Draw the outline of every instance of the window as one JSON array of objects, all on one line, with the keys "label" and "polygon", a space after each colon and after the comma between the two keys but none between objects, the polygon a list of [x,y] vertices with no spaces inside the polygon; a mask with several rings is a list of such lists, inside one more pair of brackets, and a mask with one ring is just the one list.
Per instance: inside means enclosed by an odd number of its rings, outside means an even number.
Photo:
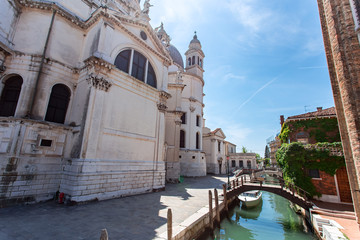
[{"label": "window", "polygon": [[241,159],[239,162],[239,167],[242,168],[243,168],[243,161]]},{"label": "window", "polygon": [[222,151],[221,150],[221,143],[222,142],[218,141],[218,152]]},{"label": "window", "polygon": [[131,54],[131,50],[127,50],[123,51],[116,57],[115,64],[119,69],[125,72],[129,72],[129,66]]},{"label": "window", "polygon": [[251,169],[251,161],[247,161],[247,168],[250,169]]},{"label": "window", "polygon": [[69,104],[70,96],[70,91],[68,87],[62,84],[57,84],[53,86],[50,97],[46,114],[45,119],[47,121],[59,123],[64,123],[68,105]]},{"label": "window", "polygon": [[14,116],[15,114],[16,109],[23,81],[21,77],[19,76],[13,76],[6,80],[1,96],[0,101],[0,116],[6,116],[6,117],[10,116]]},{"label": "window", "polygon": [[305,132],[300,132],[296,134],[296,138],[297,142],[300,142],[304,144],[308,144],[309,142],[309,134]]},{"label": "window", "polygon": [[312,178],[320,178],[320,174],[318,169],[308,169],[308,176]]},{"label": "window", "polygon": [[196,126],[200,127],[200,117],[198,114],[196,117]]},{"label": "window", "polygon": [[197,59],[197,64],[200,65],[200,61],[199,63],[200,58],[198,56]]},{"label": "window", "polygon": [[153,68],[149,63],[148,68],[147,83],[148,84],[153,87],[155,88],[157,87],[156,84],[156,76]]},{"label": "window", "polygon": [[183,112],[183,116],[182,114],[181,119],[182,124],[186,124],[186,112]]},{"label": "window", "polygon": [[202,59],[200,59],[200,63],[199,66],[202,67]]},{"label": "window", "polygon": [[[115,60],[115,66],[119,69],[129,74],[139,80],[144,82],[149,85],[155,88],[157,87],[157,83],[156,76],[154,69],[146,57],[137,51],[128,49],[123,51],[119,53]],[[132,63],[131,61],[132,58]]]},{"label": "window", "polygon": [[180,130],[180,148],[185,148],[185,131],[184,130]]},{"label": "window", "polygon": [[196,134],[196,149],[200,149],[200,134],[198,131]]},{"label": "window", "polygon": [[144,82],[146,62],[146,58],[142,55],[136,51],[134,51],[133,58],[132,71],[131,75],[139,80],[143,81]]},{"label": "window", "polygon": [[231,165],[231,167],[236,167],[236,163],[235,160],[232,160]]},{"label": "window", "polygon": [[193,56],[192,59],[192,65],[196,64],[195,63],[195,56]]},{"label": "window", "polygon": [[191,66],[191,58],[189,56],[188,61],[188,65]]}]

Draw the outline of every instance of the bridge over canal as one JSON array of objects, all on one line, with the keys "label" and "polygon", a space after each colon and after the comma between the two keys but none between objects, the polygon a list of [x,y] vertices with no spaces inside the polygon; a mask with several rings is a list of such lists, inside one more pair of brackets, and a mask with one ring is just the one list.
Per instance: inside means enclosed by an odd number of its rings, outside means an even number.
[{"label": "bridge over canal", "polygon": [[244,181],[244,178],[238,178],[232,182],[229,186],[224,185],[224,194],[226,191],[226,198],[229,199],[233,197],[237,196],[244,192],[254,190],[260,190],[270,192],[281,196],[298,205],[308,211],[314,204],[309,200],[309,194],[305,191],[300,188],[290,184],[291,185],[285,186],[283,179],[279,179],[280,185],[265,184],[261,181],[256,183],[248,182]]}]

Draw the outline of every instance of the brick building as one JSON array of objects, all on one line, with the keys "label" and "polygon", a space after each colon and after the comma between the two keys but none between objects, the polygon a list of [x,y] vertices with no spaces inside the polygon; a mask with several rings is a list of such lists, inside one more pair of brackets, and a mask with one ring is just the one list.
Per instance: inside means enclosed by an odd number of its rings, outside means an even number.
[{"label": "brick building", "polygon": [[358,224],[360,224],[360,193],[359,189],[360,181],[360,88],[359,80],[360,64],[359,25],[360,27],[360,2],[357,0],[318,0],[318,4],[326,54],[331,82],[335,103],[345,158],[347,171],[349,177],[352,196]]},{"label": "brick building", "polygon": [[[295,142],[300,142],[304,144],[311,144],[306,147],[312,148],[316,146],[314,144],[321,142],[340,142],[339,130],[337,122],[335,109],[334,107],[323,110],[320,106],[317,111],[289,117],[283,123],[283,116],[280,117],[282,125],[282,134],[285,130],[287,133],[287,138],[286,142],[290,143]],[[323,171],[316,169],[306,169],[307,173],[316,189],[316,191],[322,194],[320,200],[328,202],[345,203],[350,203],[352,202],[347,172],[345,167],[337,169],[336,174],[333,176]]]}]

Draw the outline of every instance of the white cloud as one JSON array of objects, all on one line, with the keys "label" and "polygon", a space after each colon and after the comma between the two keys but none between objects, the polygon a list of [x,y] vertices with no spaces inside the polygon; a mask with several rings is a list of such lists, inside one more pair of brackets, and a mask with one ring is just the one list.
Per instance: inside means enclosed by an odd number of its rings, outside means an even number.
[{"label": "white cloud", "polygon": [[272,18],[273,14],[270,9],[262,8],[260,3],[256,0],[241,0],[243,1],[235,0],[230,0],[225,6],[229,9],[233,16],[238,22],[240,24],[251,31],[257,32],[267,25],[267,22]]}]

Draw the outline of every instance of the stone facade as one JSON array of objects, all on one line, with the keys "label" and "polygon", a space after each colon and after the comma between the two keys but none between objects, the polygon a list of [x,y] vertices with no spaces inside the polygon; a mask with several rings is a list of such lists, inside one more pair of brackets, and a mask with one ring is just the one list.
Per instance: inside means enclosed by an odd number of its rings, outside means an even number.
[{"label": "stone facade", "polygon": [[206,127],[203,127],[203,143],[204,149],[206,156],[206,169],[207,173],[214,174],[227,174],[227,162],[225,146],[225,142],[224,140],[226,137],[222,130],[218,128],[213,131]]},{"label": "stone facade", "polygon": [[360,224],[360,194],[359,190],[360,180],[360,89],[359,81],[360,63],[360,55],[359,34],[358,30],[360,21],[359,14],[359,1],[347,0],[318,0],[318,4],[326,54],[333,93],[335,102],[336,112],[338,117],[339,125],[346,163],[347,172],[349,177],[351,192],[358,223]]},{"label": "stone facade", "polygon": [[[36,202],[51,199],[59,192],[63,192],[67,200],[76,202],[107,199],[117,197],[154,191],[165,188],[165,180],[179,179],[180,174],[191,176],[202,176],[206,174],[205,155],[202,151],[202,127],[196,125],[198,121],[202,122],[203,110],[203,91],[204,82],[202,78],[204,55],[196,35],[190,45],[188,55],[196,57],[196,64],[181,69],[179,58],[169,44],[169,38],[161,34],[161,28],[153,29],[149,23],[149,10],[145,5],[142,10],[138,0],[112,0],[107,2],[95,0],[71,1],[9,0],[0,2],[0,171],[1,179],[0,205],[4,206],[19,202]],[[189,139],[181,161],[179,143],[182,113],[186,111],[192,120],[187,130]],[[194,142],[196,132],[200,135],[199,145]],[[180,72],[184,78],[179,83]]]}]

